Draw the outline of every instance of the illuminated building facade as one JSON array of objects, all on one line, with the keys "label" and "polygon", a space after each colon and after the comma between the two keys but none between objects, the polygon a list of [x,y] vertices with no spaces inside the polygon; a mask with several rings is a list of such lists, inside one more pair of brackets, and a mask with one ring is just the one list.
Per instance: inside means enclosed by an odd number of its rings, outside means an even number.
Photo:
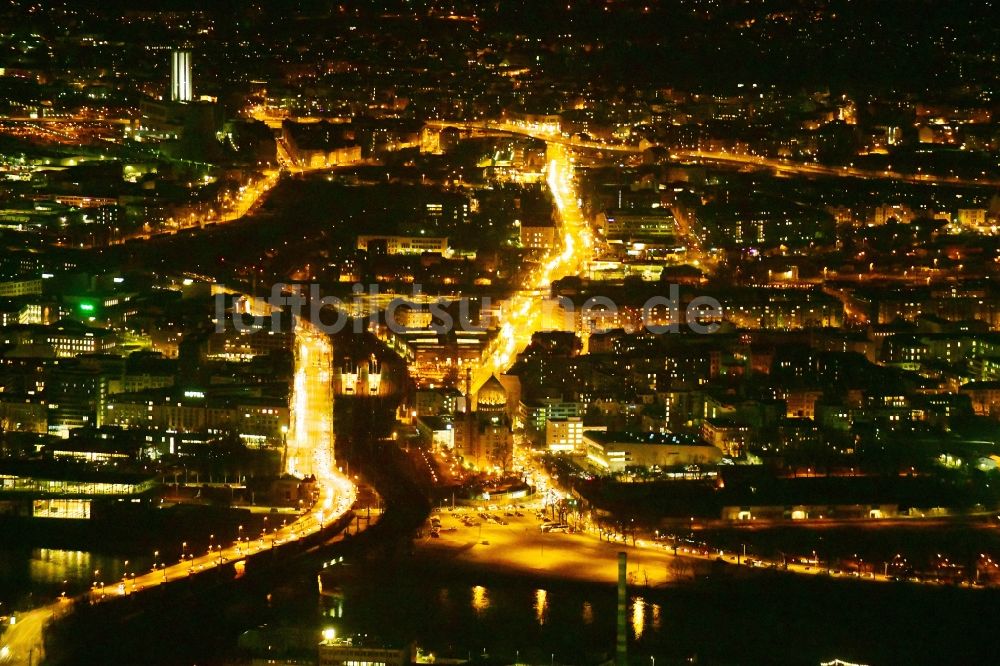
[{"label": "illuminated building facade", "polygon": [[171,100],[175,102],[189,102],[193,100],[192,72],[191,71],[191,52],[184,50],[177,50],[172,52],[171,57]]},{"label": "illuminated building facade", "polygon": [[142,475],[97,471],[73,465],[27,462],[7,462],[0,469],[0,503],[6,504],[9,512],[34,518],[75,519],[80,520],[91,519],[95,502],[116,502],[124,499],[138,501],[149,498],[158,486],[156,478]]},{"label": "illuminated building facade", "polygon": [[390,255],[434,253],[446,255],[448,251],[448,239],[444,237],[404,236],[376,236],[360,235],[357,240],[357,249],[371,252],[380,245],[384,245],[385,253]]},{"label": "illuminated building facade", "polygon": [[179,395],[175,392],[143,392],[108,396],[99,415],[99,424],[130,428],[143,427],[183,433],[204,432],[219,434],[234,432],[250,447],[278,446],[282,444],[290,427],[290,414],[286,399],[244,396],[236,398],[209,396],[202,392],[188,390]]},{"label": "illuminated building facade", "polygon": [[614,432],[588,431],[583,435],[587,448],[587,462],[596,469],[613,473],[622,472],[629,468],[666,468],[680,465],[717,463],[723,455],[719,449],[696,437],[686,435],[632,432]]},{"label": "illuminated building facade", "polygon": [[552,453],[580,453],[584,452],[583,427],[582,419],[578,417],[548,419],[546,426],[546,448]]},{"label": "illuminated building facade", "polygon": [[542,226],[536,225],[522,225],[519,232],[521,245],[526,248],[533,249],[550,249],[555,247],[556,235],[556,228],[551,225]]}]

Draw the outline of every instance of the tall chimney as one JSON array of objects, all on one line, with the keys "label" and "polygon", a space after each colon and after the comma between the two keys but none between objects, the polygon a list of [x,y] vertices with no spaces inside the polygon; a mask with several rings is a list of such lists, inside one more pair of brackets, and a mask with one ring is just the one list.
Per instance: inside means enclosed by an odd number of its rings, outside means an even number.
[{"label": "tall chimney", "polygon": [[627,652],[627,593],[626,589],[627,575],[627,553],[623,551],[618,553],[617,613],[616,666],[627,666],[628,661]]}]

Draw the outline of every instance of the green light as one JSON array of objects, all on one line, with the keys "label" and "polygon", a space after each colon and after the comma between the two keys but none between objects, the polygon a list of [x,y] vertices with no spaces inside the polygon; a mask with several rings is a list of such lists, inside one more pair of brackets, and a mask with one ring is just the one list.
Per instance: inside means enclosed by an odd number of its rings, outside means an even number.
[{"label": "green light", "polygon": [[86,312],[92,312],[95,310],[95,306],[90,303],[81,303],[79,307],[81,311]]}]

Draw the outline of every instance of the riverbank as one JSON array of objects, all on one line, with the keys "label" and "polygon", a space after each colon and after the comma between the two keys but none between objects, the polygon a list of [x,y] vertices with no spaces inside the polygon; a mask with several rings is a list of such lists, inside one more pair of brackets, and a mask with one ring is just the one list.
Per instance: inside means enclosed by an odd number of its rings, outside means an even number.
[{"label": "riverbank", "polygon": [[[617,579],[617,557],[619,552],[628,552],[628,567],[630,583],[648,586],[669,585],[707,571],[713,565],[710,561],[681,558],[660,550],[642,549],[620,543],[609,543],[589,534],[540,531],[540,523],[531,512],[524,510],[521,516],[500,516],[504,524],[493,521],[484,521],[477,513],[440,511],[434,514],[442,521],[439,537],[431,537],[428,531],[417,542],[417,552],[434,559],[499,570],[514,574],[524,574],[613,585]],[[470,528],[459,519],[469,515],[476,524]]]}]

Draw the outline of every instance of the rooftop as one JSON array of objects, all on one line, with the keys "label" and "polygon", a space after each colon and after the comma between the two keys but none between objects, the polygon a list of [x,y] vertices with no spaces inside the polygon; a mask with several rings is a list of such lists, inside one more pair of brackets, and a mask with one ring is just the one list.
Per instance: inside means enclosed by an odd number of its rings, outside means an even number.
[{"label": "rooftop", "polygon": [[623,444],[640,444],[686,446],[710,446],[705,441],[696,436],[676,433],[662,433],[631,431],[613,431],[609,432],[595,431],[586,431],[584,437],[603,445],[616,443]]}]

